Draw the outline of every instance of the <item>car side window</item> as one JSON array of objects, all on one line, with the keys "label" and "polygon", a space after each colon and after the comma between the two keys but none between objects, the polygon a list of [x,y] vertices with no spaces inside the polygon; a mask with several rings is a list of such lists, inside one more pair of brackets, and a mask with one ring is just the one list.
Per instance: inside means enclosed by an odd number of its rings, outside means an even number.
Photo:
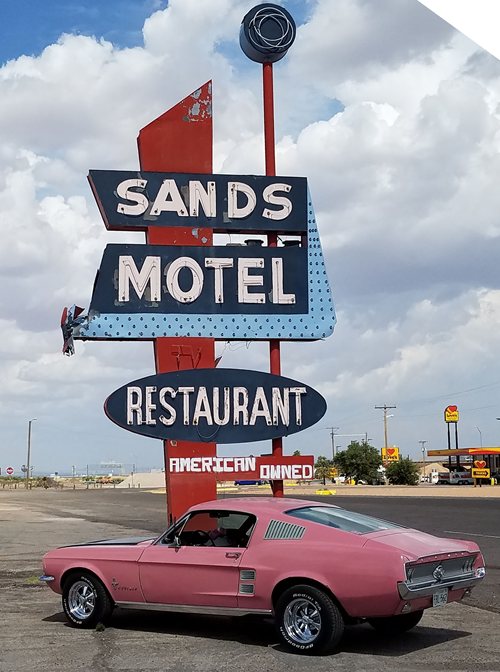
[{"label": "car side window", "polygon": [[243,548],[247,546],[249,538],[256,521],[255,516],[246,513],[222,511],[197,511],[190,515],[178,533],[177,537],[181,546],[226,547],[236,547]]}]

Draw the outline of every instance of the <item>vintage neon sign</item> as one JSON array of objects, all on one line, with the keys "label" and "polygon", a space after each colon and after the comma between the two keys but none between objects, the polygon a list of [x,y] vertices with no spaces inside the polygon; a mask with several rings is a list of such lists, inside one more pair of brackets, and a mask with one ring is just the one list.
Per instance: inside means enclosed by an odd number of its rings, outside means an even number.
[{"label": "vintage neon sign", "polygon": [[253,456],[247,457],[191,457],[169,458],[168,465],[171,473],[187,473],[191,474],[208,473],[214,473],[218,481],[225,480],[259,479],[268,480],[281,480],[286,479],[309,480],[314,478],[314,458],[310,456],[281,456],[280,458]]},{"label": "vintage neon sign", "polygon": [[226,443],[257,441],[295,433],[315,424],[326,412],[326,400],[311,387],[288,378],[256,371],[233,369],[189,369],[180,371],[154,375],[129,383],[113,393],[105,402],[105,412],[112,421],[130,431],[155,438],[182,440],[211,441]]},{"label": "vintage neon sign", "polygon": [[143,230],[152,226],[188,226],[209,227],[218,232],[255,232],[278,231],[285,233],[305,232],[307,228],[307,179],[300,177],[281,177],[220,175],[90,170],[89,180],[107,228],[118,230]]}]

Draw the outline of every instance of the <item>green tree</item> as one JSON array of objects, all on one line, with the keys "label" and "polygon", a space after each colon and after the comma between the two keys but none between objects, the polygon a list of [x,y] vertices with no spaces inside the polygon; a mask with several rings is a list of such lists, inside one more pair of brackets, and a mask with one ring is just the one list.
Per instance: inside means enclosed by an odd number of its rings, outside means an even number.
[{"label": "green tree", "polygon": [[419,466],[409,458],[403,458],[398,461],[390,462],[386,469],[386,476],[390,484],[395,485],[417,485],[419,481]]},{"label": "green tree", "polygon": [[353,479],[357,483],[361,480],[371,483],[378,478],[377,468],[382,464],[380,453],[377,449],[365,442],[352,441],[345,451],[339,451],[335,457],[334,464],[338,471],[348,479]]},{"label": "green tree", "polygon": [[322,479],[324,486],[326,483],[326,479],[330,477],[331,473],[332,465],[332,461],[323,456],[319,456],[315,464],[315,479]]},{"label": "green tree", "polygon": [[300,456],[301,454],[300,450],[296,450],[293,452],[293,456]]}]

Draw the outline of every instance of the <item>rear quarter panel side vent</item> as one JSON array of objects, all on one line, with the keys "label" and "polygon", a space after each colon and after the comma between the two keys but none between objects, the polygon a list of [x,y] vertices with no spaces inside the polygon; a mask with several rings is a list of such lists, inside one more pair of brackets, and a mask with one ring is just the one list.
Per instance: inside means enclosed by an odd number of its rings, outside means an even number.
[{"label": "rear quarter panel side vent", "polygon": [[265,540],[275,540],[284,539],[288,540],[295,539],[301,539],[306,531],[306,528],[300,525],[276,520],[271,520],[269,523],[263,538]]}]

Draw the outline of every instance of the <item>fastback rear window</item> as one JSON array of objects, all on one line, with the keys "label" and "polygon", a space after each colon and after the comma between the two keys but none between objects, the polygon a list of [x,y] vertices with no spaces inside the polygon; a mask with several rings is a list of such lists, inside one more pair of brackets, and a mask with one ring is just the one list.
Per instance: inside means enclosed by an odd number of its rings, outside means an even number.
[{"label": "fastback rear window", "polygon": [[287,511],[288,515],[345,531],[358,534],[365,534],[383,530],[400,528],[400,526],[381,520],[372,517],[338,508],[317,506],[313,507],[305,507],[294,509]]}]

